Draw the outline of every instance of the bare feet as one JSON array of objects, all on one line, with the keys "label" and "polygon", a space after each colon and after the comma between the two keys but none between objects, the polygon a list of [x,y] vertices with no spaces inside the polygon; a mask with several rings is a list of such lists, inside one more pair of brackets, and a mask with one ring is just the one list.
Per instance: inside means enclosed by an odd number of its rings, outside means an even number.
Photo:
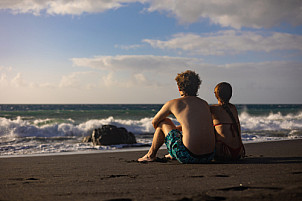
[{"label": "bare feet", "polygon": [[150,156],[146,154],[145,156],[138,159],[138,162],[152,162],[156,160],[156,157],[150,157]]},{"label": "bare feet", "polygon": [[168,154],[166,155],[165,156],[166,159],[174,160],[176,158],[173,158],[170,154]]}]

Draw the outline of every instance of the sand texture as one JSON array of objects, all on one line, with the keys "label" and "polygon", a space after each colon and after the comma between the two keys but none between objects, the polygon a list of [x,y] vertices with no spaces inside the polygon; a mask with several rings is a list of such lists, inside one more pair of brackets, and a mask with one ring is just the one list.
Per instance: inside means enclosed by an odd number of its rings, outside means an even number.
[{"label": "sand texture", "polygon": [[[25,200],[49,200],[53,201],[66,200],[131,200],[135,201],[146,200],[169,200],[173,201],[180,200],[205,200],[209,201],[222,200],[280,200],[284,201],[288,200],[295,201],[302,200],[302,140],[287,141],[246,144],[247,158],[237,163],[220,163],[196,165],[190,164],[186,165],[180,164],[176,161],[161,161],[149,163],[137,163],[136,159],[143,156],[146,152],[128,152],[85,154],[8,158],[0,158],[0,201]],[[163,157],[167,150],[160,150],[158,156]]]}]

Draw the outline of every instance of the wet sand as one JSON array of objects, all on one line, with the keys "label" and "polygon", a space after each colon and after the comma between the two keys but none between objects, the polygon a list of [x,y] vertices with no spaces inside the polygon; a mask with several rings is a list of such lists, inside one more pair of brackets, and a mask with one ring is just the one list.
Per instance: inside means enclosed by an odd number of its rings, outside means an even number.
[{"label": "wet sand", "polygon": [[[136,159],[144,155],[145,151],[85,154],[6,158],[0,158],[0,200],[50,200],[54,201],[63,200],[131,200],[135,201],[146,200],[197,200],[205,200],[209,201],[220,200],[289,200],[294,201],[302,200],[302,140],[295,140],[291,141],[284,141],[246,144],[247,158],[236,163],[218,163],[197,165],[189,164],[180,164],[176,161],[161,161],[149,163],[137,163]],[[162,157],[166,154],[166,150],[160,150],[158,156]]]}]

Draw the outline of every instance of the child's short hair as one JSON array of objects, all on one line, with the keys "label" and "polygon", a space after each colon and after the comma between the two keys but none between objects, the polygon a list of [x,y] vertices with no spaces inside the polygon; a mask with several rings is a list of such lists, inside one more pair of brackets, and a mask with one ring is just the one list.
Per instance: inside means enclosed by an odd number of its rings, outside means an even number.
[{"label": "child's short hair", "polygon": [[197,96],[197,92],[200,86],[201,82],[201,81],[198,74],[197,75],[194,71],[188,70],[184,72],[178,74],[175,79],[179,88],[179,90],[184,92],[184,95],[189,96]]}]

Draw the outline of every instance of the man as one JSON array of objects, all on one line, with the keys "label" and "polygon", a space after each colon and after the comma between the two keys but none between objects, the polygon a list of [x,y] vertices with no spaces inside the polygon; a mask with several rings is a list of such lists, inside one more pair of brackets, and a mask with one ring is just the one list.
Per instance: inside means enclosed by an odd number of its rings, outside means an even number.
[{"label": "man", "polygon": [[[152,145],[150,149],[146,155],[138,159],[139,162],[148,161],[150,162],[156,160],[156,155],[159,148],[165,143],[171,157],[176,159],[181,163],[208,163],[214,158],[215,140],[213,125],[209,106],[207,102],[197,97],[197,92],[201,83],[199,76],[193,71],[188,71],[178,74],[175,79],[177,82],[181,98],[168,101],[155,116],[152,122],[155,129]],[[172,113],[180,124],[181,125],[176,127],[172,121],[167,118]]]}]

